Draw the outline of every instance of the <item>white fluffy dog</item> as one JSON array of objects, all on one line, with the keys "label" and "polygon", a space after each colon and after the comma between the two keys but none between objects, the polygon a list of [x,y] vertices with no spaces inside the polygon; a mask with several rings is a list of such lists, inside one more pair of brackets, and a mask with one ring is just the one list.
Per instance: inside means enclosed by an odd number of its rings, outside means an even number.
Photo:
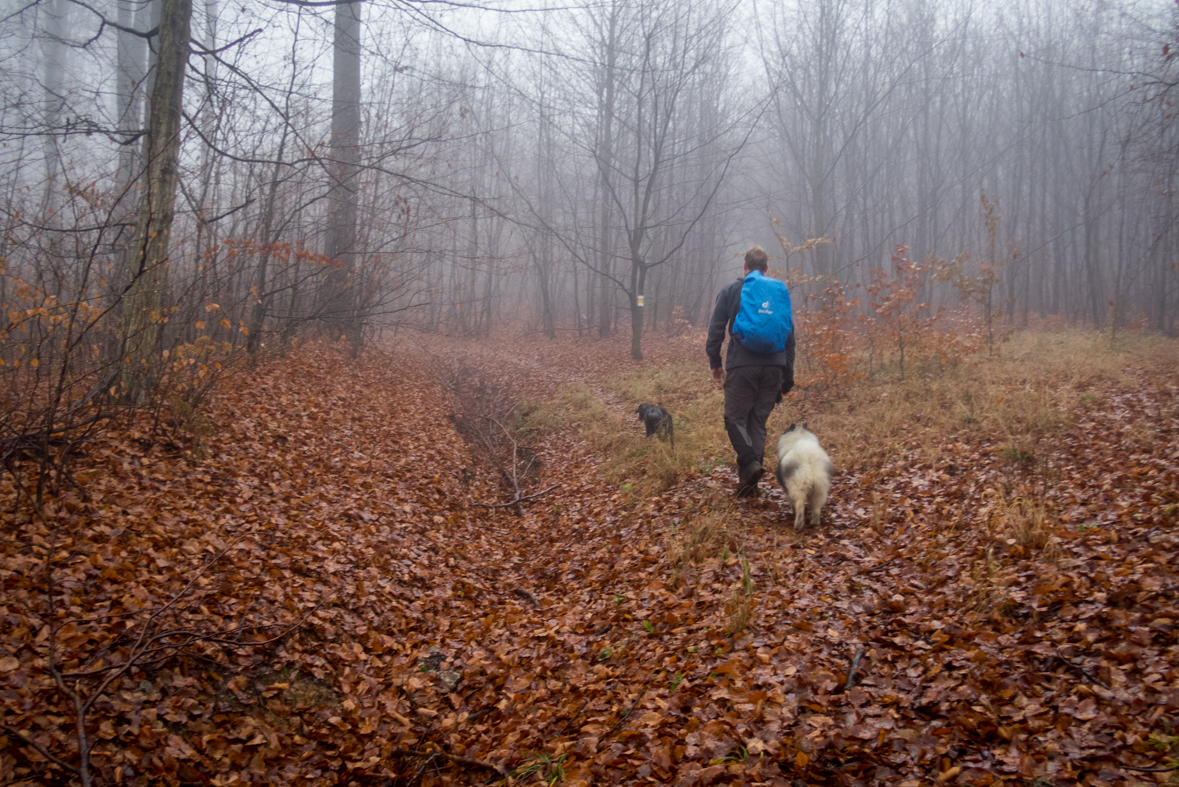
[{"label": "white fluffy dog", "polygon": [[829,494],[832,465],[828,456],[821,447],[816,437],[803,425],[792,424],[780,437],[778,443],[778,464],[775,476],[794,507],[796,531],[804,526],[804,509],[808,502],[811,510],[811,525],[818,525],[820,514]]}]

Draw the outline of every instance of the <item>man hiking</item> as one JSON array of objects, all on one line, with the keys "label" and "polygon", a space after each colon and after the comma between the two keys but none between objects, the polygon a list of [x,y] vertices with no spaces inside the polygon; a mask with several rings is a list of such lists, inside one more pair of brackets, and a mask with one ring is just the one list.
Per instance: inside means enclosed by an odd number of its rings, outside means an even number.
[{"label": "man hiking", "polygon": [[[768,266],[768,254],[759,246],[754,246],[745,253],[743,279],[731,283],[719,293],[709,328],[706,346],[713,380],[724,387],[724,424],[737,457],[739,482],[736,492],[739,497],[756,495],[758,482],[765,472],[763,467],[767,420],[775,404],[792,389],[795,346],[789,292],[783,283],[765,276]],[[727,330],[731,336],[723,369],[720,351]]]}]

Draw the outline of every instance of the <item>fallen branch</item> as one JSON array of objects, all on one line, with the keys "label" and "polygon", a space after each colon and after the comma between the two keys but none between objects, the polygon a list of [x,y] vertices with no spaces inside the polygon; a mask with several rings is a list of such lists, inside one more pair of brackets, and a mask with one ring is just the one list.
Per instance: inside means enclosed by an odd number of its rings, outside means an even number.
[{"label": "fallen branch", "polygon": [[856,652],[851,662],[846,681],[843,688],[844,692],[849,691],[854,685],[857,670],[865,653],[865,649],[861,647]]},{"label": "fallen branch", "polygon": [[57,757],[34,740],[31,736],[31,731],[27,730],[19,730],[4,724],[0,724],[0,729],[7,733],[12,740],[20,742],[30,746],[38,751],[42,756],[66,770],[75,774],[79,774],[79,769]]},{"label": "fallen branch", "polygon": [[521,503],[535,499],[557,488],[560,484],[555,484],[545,489],[528,495],[517,497],[511,501],[506,503],[494,504],[478,503],[476,502],[470,504],[474,506],[493,509],[517,506]]},{"label": "fallen branch", "polygon": [[1116,764],[1116,767],[1131,771],[1147,773],[1170,773],[1179,771],[1179,765],[1169,767],[1155,768],[1140,767],[1121,764]]},{"label": "fallen branch", "polygon": [[1110,686],[1103,681],[1097,676],[1084,667],[1057,653],[1056,658],[1061,662],[1078,673],[1087,680],[1107,690],[1112,690]]},{"label": "fallen branch", "polygon": [[467,719],[468,723],[473,723],[483,716],[497,710],[496,706],[492,705],[480,709],[471,714]]},{"label": "fallen branch", "polygon": [[488,416],[488,420],[497,425],[501,429],[512,444],[512,452],[511,479],[515,493],[515,499],[510,505],[515,505],[519,516],[523,518],[524,512],[521,503],[521,493],[517,471],[518,455],[518,443],[508,430],[497,420]]},{"label": "fallen branch", "polygon": [[540,606],[540,602],[534,594],[527,590],[522,588],[515,588],[513,591],[514,594],[530,601],[536,606]]},{"label": "fallen branch", "polygon": [[[161,631],[158,627],[165,613],[177,606],[204,574],[246,537],[248,533],[239,536],[200,566],[186,584],[163,605],[150,611],[143,623],[139,625],[136,637],[126,648],[126,654],[121,662],[91,668],[110,650],[104,647],[86,660],[77,672],[62,672],[59,663],[57,636],[58,626],[52,622],[48,625],[46,669],[62,697],[71,700],[79,760],[77,767],[51,755],[29,737],[18,735],[19,740],[35,747],[56,764],[76,774],[83,787],[93,787],[96,775],[92,772],[91,750],[98,741],[90,739],[86,731],[88,717],[95,704],[105,696],[108,690],[132,670],[163,662],[197,642],[215,643],[234,648],[263,646],[279,641],[301,626],[322,605],[323,601],[296,622],[286,626],[275,636],[263,640],[243,641],[240,637],[244,632],[264,628],[279,628],[279,624],[243,625],[230,629],[209,632],[175,628]],[[46,577],[51,622],[56,619],[54,575],[47,562]],[[90,680],[95,681],[87,693],[83,695],[83,685]]]},{"label": "fallen branch", "polygon": [[483,768],[494,771],[504,778],[508,778],[511,774],[503,768],[493,763],[477,759],[455,755],[439,750],[428,752],[410,749],[393,749],[390,754],[397,756],[418,757],[431,758],[441,756],[455,763]]}]

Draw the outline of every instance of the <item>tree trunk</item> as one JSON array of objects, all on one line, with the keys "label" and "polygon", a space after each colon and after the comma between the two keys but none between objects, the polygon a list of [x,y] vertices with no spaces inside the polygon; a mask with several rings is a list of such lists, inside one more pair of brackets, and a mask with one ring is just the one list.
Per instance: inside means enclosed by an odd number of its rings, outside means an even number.
[{"label": "tree trunk", "polygon": [[265,317],[268,310],[271,297],[266,289],[268,285],[268,265],[271,254],[270,248],[276,241],[273,222],[276,207],[278,187],[289,129],[288,125],[284,124],[267,196],[261,238],[262,247],[252,294],[254,302],[248,329],[247,352],[256,359],[265,325]]},{"label": "tree trunk", "polygon": [[613,283],[610,276],[611,266],[612,234],[609,226],[612,209],[611,198],[607,186],[610,169],[613,165],[613,137],[615,74],[620,3],[616,1],[611,5],[605,52],[606,59],[605,80],[601,109],[601,120],[602,126],[598,154],[600,214],[598,230],[599,234],[599,338],[606,338],[610,335],[613,301]]},{"label": "tree trunk", "polygon": [[[121,209],[115,219],[120,220],[129,217],[134,208],[134,201],[128,192],[137,172],[136,145],[129,140],[141,127],[141,104],[139,92],[145,74],[146,42],[140,37],[121,30],[117,37],[116,125],[121,145],[119,151],[116,199],[121,201]],[[133,0],[119,0],[117,9],[119,26],[129,29],[137,29]]]},{"label": "tree trunk", "polygon": [[126,350],[122,394],[130,401],[141,400],[150,382],[149,376],[163,318],[160,312],[162,293],[166,286],[170,233],[173,222],[178,165],[183,88],[190,36],[191,0],[161,0],[156,69],[150,101],[147,143],[147,176],[144,195],[141,199],[136,238],[136,248],[123,307],[124,339]]},{"label": "tree trunk", "polygon": [[358,1],[337,3],[335,11],[332,108],[329,174],[331,179],[324,253],[341,265],[328,274],[323,317],[331,324],[340,327],[349,338],[355,352],[359,350],[361,331],[361,316],[353,310],[351,291],[354,287],[351,278],[355,271],[357,224],[359,146],[361,126],[360,99],[361,62],[360,57],[361,17],[362,4]]},{"label": "tree trunk", "polygon": [[632,334],[631,354],[633,359],[642,360],[641,340],[643,331],[644,313],[644,307],[639,304],[638,299],[644,291],[647,273],[647,269],[642,260],[637,255],[632,257],[631,293],[629,293]]},{"label": "tree trunk", "polygon": [[44,92],[42,121],[45,131],[43,140],[46,177],[42,208],[46,224],[51,227],[59,226],[58,214],[61,209],[64,190],[61,180],[62,173],[60,145],[58,136],[65,104],[64,95],[64,78],[68,48],[65,40],[68,8],[66,0],[50,0],[41,7],[44,17],[42,33],[42,52],[44,60]]}]

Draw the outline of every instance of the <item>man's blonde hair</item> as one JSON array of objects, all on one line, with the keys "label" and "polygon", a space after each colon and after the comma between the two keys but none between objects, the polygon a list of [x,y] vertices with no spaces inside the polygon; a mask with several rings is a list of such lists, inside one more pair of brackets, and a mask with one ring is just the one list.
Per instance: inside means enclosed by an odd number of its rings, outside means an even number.
[{"label": "man's blonde hair", "polygon": [[768,255],[764,249],[757,244],[748,250],[745,255],[745,267],[751,271],[755,269],[764,273],[768,270]]}]

